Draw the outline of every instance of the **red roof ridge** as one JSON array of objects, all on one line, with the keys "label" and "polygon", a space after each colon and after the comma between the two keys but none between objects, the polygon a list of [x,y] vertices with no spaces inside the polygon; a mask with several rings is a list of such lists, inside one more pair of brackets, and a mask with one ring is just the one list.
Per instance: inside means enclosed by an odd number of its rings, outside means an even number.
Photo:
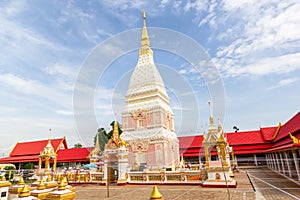
[{"label": "red roof ridge", "polygon": [[281,126],[280,130],[279,130],[277,135],[274,140],[274,142],[276,142],[285,138],[289,137],[289,132],[292,133],[296,132],[300,130],[300,126],[299,122],[300,118],[300,110],[297,114],[292,117],[286,122]]}]

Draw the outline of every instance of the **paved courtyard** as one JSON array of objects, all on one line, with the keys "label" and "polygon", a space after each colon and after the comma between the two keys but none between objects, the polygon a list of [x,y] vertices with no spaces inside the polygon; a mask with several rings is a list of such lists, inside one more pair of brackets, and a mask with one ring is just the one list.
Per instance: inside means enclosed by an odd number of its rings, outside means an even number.
[{"label": "paved courtyard", "polygon": [[[300,185],[266,168],[243,168],[239,173],[235,173],[235,179],[237,180],[238,184],[237,188],[229,188],[228,190],[225,188],[202,188],[201,186],[173,185],[158,185],[158,189],[162,195],[164,200],[174,200],[178,199],[191,200],[204,199],[223,200],[227,199],[234,200],[256,200],[296,199],[300,199]],[[77,195],[76,200],[93,199],[97,200],[101,199],[136,200],[144,200],[150,198],[153,187],[153,185],[137,185],[115,186],[109,186],[109,199],[107,196],[107,186],[99,186],[93,185],[91,186],[76,186],[76,193]],[[247,172],[251,180],[255,189],[255,192],[247,176]],[[228,193],[231,195],[229,199]]]},{"label": "paved courtyard", "polygon": [[268,200],[289,200],[300,199],[300,185],[296,181],[292,181],[278,173],[275,172],[267,168],[253,168],[251,169],[247,169],[247,172],[253,184],[256,189],[258,194],[260,193],[261,194],[257,196],[261,196]]}]

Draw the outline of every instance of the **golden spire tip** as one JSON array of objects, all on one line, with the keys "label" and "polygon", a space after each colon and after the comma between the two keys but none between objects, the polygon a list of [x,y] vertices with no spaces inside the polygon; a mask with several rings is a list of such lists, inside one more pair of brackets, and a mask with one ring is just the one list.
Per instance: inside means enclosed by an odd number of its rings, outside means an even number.
[{"label": "golden spire tip", "polygon": [[142,11],[142,17],[145,21],[146,18],[146,14],[145,11]]}]

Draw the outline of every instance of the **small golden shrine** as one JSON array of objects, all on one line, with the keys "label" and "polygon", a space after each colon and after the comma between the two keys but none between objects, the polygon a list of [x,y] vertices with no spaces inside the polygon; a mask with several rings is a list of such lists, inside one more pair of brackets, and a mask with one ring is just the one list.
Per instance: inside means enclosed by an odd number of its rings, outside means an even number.
[{"label": "small golden shrine", "polygon": [[96,163],[100,161],[101,161],[101,160],[103,153],[100,147],[98,135],[97,133],[96,137],[95,148],[91,151],[89,155],[90,163]]},{"label": "small golden shrine", "polygon": [[[51,141],[49,137],[47,145],[44,147],[43,151],[40,152],[38,166],[38,174],[42,175],[43,174],[45,175],[49,173],[50,167],[51,158],[53,161],[52,171],[54,172],[56,171],[57,159],[57,155],[51,143]],[[45,167],[43,171],[42,169],[42,164],[43,160],[45,163]],[[51,133],[51,128],[50,131]]]},{"label": "small golden shrine", "polygon": [[[233,174],[231,169],[230,152],[233,156],[233,151],[224,135],[224,131],[219,121],[218,127],[214,123],[214,122],[210,106],[210,101],[209,104],[210,116],[209,120],[210,122],[207,135],[203,134],[203,144],[205,155],[205,170],[207,174],[207,180],[203,184],[203,186],[213,186],[211,187],[223,186],[225,184],[236,187],[236,181],[231,178]],[[217,156],[216,160],[212,161],[211,156],[212,151],[217,151]],[[234,163],[234,159],[232,162]],[[234,158],[234,156],[231,157]]]},{"label": "small golden shrine", "polygon": [[114,120],[113,131],[111,138],[110,138],[105,146],[104,157],[104,180],[105,180],[107,184],[113,183],[122,184],[126,183],[127,179],[126,175],[127,171],[128,163],[128,150],[127,145],[120,136],[119,131],[118,123]]}]

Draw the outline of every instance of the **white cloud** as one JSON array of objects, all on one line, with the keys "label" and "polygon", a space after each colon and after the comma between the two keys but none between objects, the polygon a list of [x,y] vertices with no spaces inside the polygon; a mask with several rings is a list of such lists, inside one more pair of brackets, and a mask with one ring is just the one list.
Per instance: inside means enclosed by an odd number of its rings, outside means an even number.
[{"label": "white cloud", "polygon": [[172,106],[173,111],[174,110],[179,110],[181,111],[186,110],[184,111],[192,110],[192,108],[185,107],[179,106]]},{"label": "white cloud", "polygon": [[258,61],[252,64],[250,64],[246,66],[239,71],[242,73],[247,73],[255,75],[279,74],[283,74],[291,72],[296,70],[300,70],[300,53],[297,53],[293,54],[288,54],[281,56],[273,57],[269,57],[261,59]]},{"label": "white cloud", "polygon": [[[71,107],[72,102],[71,99],[71,95],[66,93],[58,88],[54,88],[50,87],[44,83],[39,82],[34,80],[25,79],[21,77],[11,74],[1,74],[0,77],[0,81],[2,84],[2,86],[5,85],[11,89],[13,92],[13,90],[18,92],[19,93],[28,95],[31,97],[38,97],[50,100],[50,101],[55,103],[58,105],[65,107]],[[23,96],[24,99],[27,96]]]},{"label": "white cloud", "polygon": [[209,3],[210,2],[203,0],[205,1],[201,0],[197,0],[193,2],[191,2],[190,0],[188,1],[187,2],[184,7],[184,12],[187,12],[191,10],[192,9],[196,10],[196,12],[201,12],[207,10]]},{"label": "white cloud", "polygon": [[59,114],[68,116],[72,116],[74,114],[73,111],[67,110],[57,110],[56,113]]},{"label": "white cloud", "polygon": [[8,1],[8,4],[5,5],[5,7],[3,7],[3,13],[5,13],[5,15],[10,16],[8,17],[14,16],[20,13],[28,8],[27,3],[26,5],[26,1]]},{"label": "white cloud", "polygon": [[160,3],[159,7],[161,8],[165,8],[168,3],[169,5],[170,1],[168,0],[162,0]]},{"label": "white cloud", "polygon": [[[3,149],[0,149],[1,156],[3,152],[6,156],[16,142],[21,142],[37,140],[46,139],[49,137],[54,138],[60,138],[65,136],[67,137],[67,141],[70,145],[70,141],[78,140],[78,136],[75,133],[73,126],[73,120],[63,120],[60,118],[44,117],[26,116],[26,118],[22,117],[10,117],[4,116],[6,117],[0,117],[0,124],[5,124],[5,127],[2,127],[0,133],[0,137],[5,139],[0,140],[0,145]],[[49,128],[53,129],[52,130],[52,135],[49,134]]]},{"label": "white cloud", "polygon": [[50,66],[49,66],[45,68],[44,69],[45,72],[51,75],[58,76],[56,75],[61,76],[61,75],[69,79],[74,79],[75,76],[76,78],[77,72],[76,67],[70,65],[72,64],[65,64],[55,63],[54,65]]},{"label": "white cloud", "polygon": [[[230,77],[242,74],[261,75],[285,73],[289,73],[299,69],[300,35],[300,16],[295,14],[300,10],[300,2],[280,2],[266,1],[258,2],[250,0],[242,1],[224,1],[218,6],[211,6],[206,18],[201,21],[201,25],[206,23],[211,26],[211,19],[216,23],[212,26],[218,26],[221,31],[214,37],[226,44],[219,47],[216,56],[213,60],[225,77]],[[224,23],[230,24],[230,26],[224,26]]]},{"label": "white cloud", "polygon": [[274,89],[282,87],[291,85],[295,83],[300,79],[298,78],[289,78],[281,80],[277,83],[277,84],[273,86],[268,88],[269,89]]}]

